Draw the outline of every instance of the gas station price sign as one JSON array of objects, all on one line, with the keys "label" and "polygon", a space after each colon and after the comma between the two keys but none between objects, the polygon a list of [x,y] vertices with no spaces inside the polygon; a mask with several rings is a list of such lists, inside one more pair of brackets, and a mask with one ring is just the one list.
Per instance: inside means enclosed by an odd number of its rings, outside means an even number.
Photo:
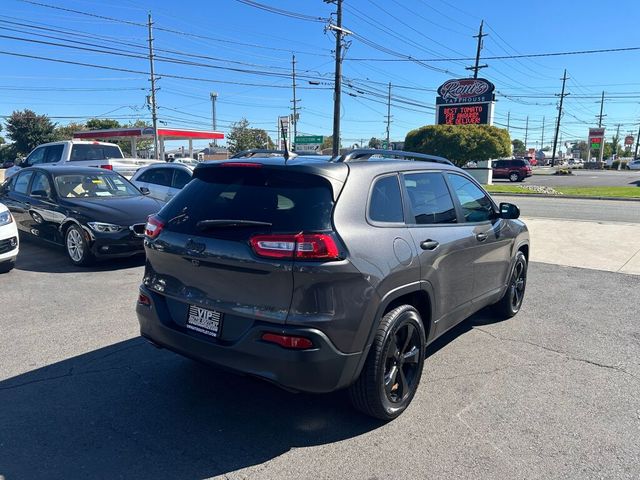
[{"label": "gas station price sign", "polygon": [[602,141],[602,138],[601,138],[595,137],[597,138],[591,138],[590,141],[590,148],[594,150],[596,150],[600,149]]}]

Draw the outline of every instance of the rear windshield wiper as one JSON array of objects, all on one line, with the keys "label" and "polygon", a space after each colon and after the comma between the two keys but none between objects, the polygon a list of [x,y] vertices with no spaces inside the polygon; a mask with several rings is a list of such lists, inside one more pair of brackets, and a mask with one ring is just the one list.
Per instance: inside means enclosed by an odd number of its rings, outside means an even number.
[{"label": "rear windshield wiper", "polygon": [[197,222],[196,227],[201,230],[204,230],[214,228],[229,228],[251,226],[259,226],[268,227],[272,226],[272,223],[268,222],[248,220],[230,219],[226,220],[220,219],[210,219]]}]

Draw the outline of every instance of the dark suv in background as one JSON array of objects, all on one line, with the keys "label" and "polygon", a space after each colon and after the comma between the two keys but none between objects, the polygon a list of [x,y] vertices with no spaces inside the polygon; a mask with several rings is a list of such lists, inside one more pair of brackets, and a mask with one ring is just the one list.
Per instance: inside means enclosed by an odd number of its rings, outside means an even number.
[{"label": "dark suv in background", "polygon": [[531,166],[526,159],[510,159],[506,160],[497,160],[493,162],[493,178],[503,179],[508,179],[512,182],[520,182],[532,175],[532,171]]},{"label": "dark suv in background", "polygon": [[146,266],[136,308],[142,335],[156,345],[202,361],[266,379],[288,389],[310,392],[328,392],[347,387],[355,407],[368,414],[386,420],[397,417],[413,399],[422,373],[426,345],[484,306],[495,305],[498,317],[513,317],[521,307],[526,281],[529,235],[515,204],[497,204],[468,174],[442,158],[399,151],[357,150],[337,159],[266,157],[202,163],[195,168],[192,181],[155,216],[150,217],[146,229]]}]

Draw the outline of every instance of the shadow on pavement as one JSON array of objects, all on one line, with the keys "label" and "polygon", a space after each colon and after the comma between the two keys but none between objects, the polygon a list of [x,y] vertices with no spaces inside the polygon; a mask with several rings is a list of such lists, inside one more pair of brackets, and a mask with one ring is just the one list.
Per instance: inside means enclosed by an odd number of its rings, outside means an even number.
[{"label": "shadow on pavement", "polygon": [[101,260],[88,267],[81,267],[73,265],[64,251],[63,247],[46,243],[37,239],[30,239],[20,236],[20,251],[16,263],[16,269],[19,270],[48,273],[71,273],[94,272],[118,270],[137,267],[144,265],[145,258],[143,254],[128,258]]},{"label": "shadow on pavement", "polygon": [[327,395],[291,394],[264,382],[215,370],[163,350],[156,350],[141,339],[135,338],[41,368],[0,382],[0,474],[8,479],[97,478],[179,479],[200,479],[222,474],[265,462],[295,448],[329,443],[357,436],[383,425],[352,410],[343,391]]}]

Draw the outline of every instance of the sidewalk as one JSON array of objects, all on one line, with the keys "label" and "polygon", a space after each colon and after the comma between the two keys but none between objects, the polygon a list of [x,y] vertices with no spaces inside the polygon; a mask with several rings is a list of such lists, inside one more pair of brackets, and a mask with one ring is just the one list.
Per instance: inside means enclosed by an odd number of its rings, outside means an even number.
[{"label": "sidewalk", "polygon": [[524,218],[530,232],[531,240],[530,261],[630,274],[640,275],[640,224],[554,219],[532,218]]}]

